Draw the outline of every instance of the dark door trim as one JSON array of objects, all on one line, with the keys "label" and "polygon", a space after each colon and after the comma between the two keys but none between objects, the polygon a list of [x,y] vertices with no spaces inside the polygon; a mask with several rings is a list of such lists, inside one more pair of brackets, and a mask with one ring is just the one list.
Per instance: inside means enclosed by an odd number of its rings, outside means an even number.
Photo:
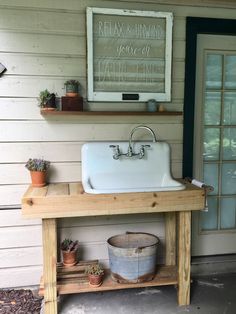
[{"label": "dark door trim", "polygon": [[197,34],[232,35],[236,35],[236,20],[226,19],[203,18],[191,17],[186,17],[186,44],[185,79],[184,104],[184,122],[183,145],[183,177],[192,177],[193,169],[193,145],[194,123],[195,90],[196,61]]}]

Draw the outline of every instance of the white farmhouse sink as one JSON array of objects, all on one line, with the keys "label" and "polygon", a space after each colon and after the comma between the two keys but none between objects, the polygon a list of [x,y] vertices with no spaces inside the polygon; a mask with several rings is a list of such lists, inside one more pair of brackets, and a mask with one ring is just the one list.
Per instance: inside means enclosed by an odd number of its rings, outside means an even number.
[{"label": "white farmhouse sink", "polygon": [[149,145],[151,146],[145,149],[145,154],[143,158],[139,160],[139,156],[128,157],[126,156],[120,156],[118,160],[113,158],[114,150],[110,145],[119,145],[120,153],[127,153],[129,142],[92,142],[84,144],[82,148],[82,182],[85,192],[95,194],[124,193],[135,192],[183,190],[185,186],[171,177],[170,170],[170,149],[168,144],[164,142],[133,142],[133,152],[139,152],[141,145]]}]

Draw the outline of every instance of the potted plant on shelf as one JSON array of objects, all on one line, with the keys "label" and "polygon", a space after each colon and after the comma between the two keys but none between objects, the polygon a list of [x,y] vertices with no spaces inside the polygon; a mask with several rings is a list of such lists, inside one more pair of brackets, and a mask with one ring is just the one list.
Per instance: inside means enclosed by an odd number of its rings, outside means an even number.
[{"label": "potted plant on shelf", "polygon": [[32,182],[32,186],[37,187],[42,187],[46,185],[46,179],[47,171],[50,166],[50,162],[46,160],[42,159],[38,159],[34,158],[35,159],[30,158],[25,165],[25,166],[30,172]]},{"label": "potted plant on shelf", "polygon": [[74,241],[68,238],[65,238],[61,243],[61,248],[63,260],[63,265],[67,267],[69,267],[75,265],[77,262],[77,256],[78,244],[78,240]]},{"label": "potted plant on shelf", "polygon": [[42,91],[41,91],[39,95],[39,106],[40,106],[42,110],[55,110],[56,108],[56,97],[55,93],[50,93],[47,89]]},{"label": "potted plant on shelf", "polygon": [[92,265],[88,265],[85,270],[85,273],[88,275],[89,283],[92,287],[97,287],[101,286],[103,280],[104,272],[104,271],[100,264],[90,264]]},{"label": "potted plant on shelf", "polygon": [[72,80],[68,80],[65,82],[66,92],[66,96],[70,97],[74,97],[78,96],[79,84],[80,83],[76,80],[70,79]]}]

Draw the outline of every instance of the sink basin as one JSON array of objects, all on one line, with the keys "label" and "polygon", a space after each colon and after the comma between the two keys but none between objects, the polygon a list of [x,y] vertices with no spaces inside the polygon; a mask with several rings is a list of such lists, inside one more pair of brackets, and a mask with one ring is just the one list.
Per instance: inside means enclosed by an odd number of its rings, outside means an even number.
[{"label": "sink basin", "polygon": [[157,142],[153,143],[149,142],[133,142],[133,152],[139,152],[141,145],[150,145],[150,147],[146,148],[144,157],[140,160],[137,155],[132,157],[120,156],[117,160],[113,158],[114,152],[110,145],[119,145],[120,151],[122,153],[127,153],[127,150],[129,142],[93,142],[87,143],[82,146],[82,182],[85,192],[95,194],[123,193],[134,192],[166,191],[177,190],[181,190],[185,188],[185,186],[171,177],[170,170],[170,149],[168,144],[164,142]]}]

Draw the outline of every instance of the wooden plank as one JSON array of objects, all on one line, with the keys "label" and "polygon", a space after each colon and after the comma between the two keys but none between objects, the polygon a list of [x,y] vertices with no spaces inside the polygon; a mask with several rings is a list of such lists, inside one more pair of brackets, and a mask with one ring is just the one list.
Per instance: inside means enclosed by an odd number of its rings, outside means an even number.
[{"label": "wooden plank", "polygon": [[45,186],[40,188],[34,187],[30,185],[24,195],[24,197],[45,197],[47,193],[48,186]]},{"label": "wooden plank", "polygon": [[57,195],[64,196],[68,196],[69,194],[69,188],[68,184],[64,183],[58,183],[56,184],[50,184],[48,187],[47,192],[47,196],[53,196]]},{"label": "wooden plank", "polygon": [[[67,163],[61,162],[57,163],[51,163],[51,166],[48,171],[47,176],[47,182],[52,182],[50,183],[59,182],[78,181],[81,177],[81,162],[69,162]],[[22,164],[0,164],[0,172],[2,175],[1,184],[31,184],[31,180],[30,173]],[[40,190],[43,191],[43,189]]]},{"label": "wooden plank", "polygon": [[[86,76],[86,63],[84,62],[84,58],[77,56],[57,56],[49,55],[45,56],[41,54],[29,55],[31,54],[17,54],[13,53],[7,53],[9,54],[1,53],[1,64],[7,64],[7,74],[16,75],[33,75],[37,74],[38,75],[61,76],[62,72],[66,73],[66,75],[71,77],[78,76],[78,69],[80,69],[79,74],[82,76]],[[78,30],[78,23],[76,26]],[[78,66],[78,68],[75,65],[76,63]]]},{"label": "wooden plank", "polygon": [[[0,143],[0,152],[1,150],[0,159],[0,163],[21,163],[26,162],[29,156],[40,157],[43,155],[43,158],[52,162],[76,162],[81,161],[81,147],[84,142],[75,142],[70,141],[66,142],[33,142],[5,143]],[[170,143],[171,146],[174,150],[179,156],[181,149],[180,143]]]},{"label": "wooden plank", "polygon": [[84,192],[83,187],[77,182],[75,183],[69,183],[69,193],[72,197],[74,195],[83,194]]},{"label": "wooden plank", "polygon": [[1,249],[0,252],[0,269],[3,268],[9,268],[14,267],[12,268],[20,267],[42,265],[43,260],[42,259],[42,247],[40,246],[37,246],[33,247],[29,247],[13,248]]},{"label": "wooden plank", "polygon": [[22,219],[21,210],[19,209],[10,209],[8,210],[0,210],[0,227],[7,227],[26,226],[41,225],[41,219],[29,220]]},{"label": "wooden plank", "polygon": [[[38,106],[38,100],[35,98],[31,98],[4,97],[0,98],[1,116],[1,120],[44,120],[45,118],[49,119],[58,119],[57,115],[51,116],[43,116],[40,114],[40,110]],[[182,123],[182,116],[167,116],[149,115],[145,116],[129,115],[122,115],[123,119],[121,121],[119,115],[114,116],[110,115],[110,123],[114,122],[118,124],[125,123],[156,123],[160,124],[167,123],[176,123],[179,119],[179,123]],[[92,111],[110,111],[108,110],[125,111],[129,110],[133,112],[138,111],[146,111],[146,103],[124,103],[126,102],[119,103],[118,102],[114,108],[114,103],[109,102],[103,103],[93,103],[91,102],[85,106],[85,110]],[[73,119],[78,121],[79,120],[84,123],[93,123],[93,121],[97,123],[107,123],[107,115],[61,115],[59,120],[64,122]],[[174,111],[183,112],[183,102],[180,102],[172,98],[172,102],[166,103],[164,108],[168,111]]]},{"label": "wooden plank", "polygon": [[163,223],[162,221],[146,221],[145,226],[143,221],[130,222],[124,223],[120,223],[119,220],[115,223],[115,228],[113,224],[105,224],[105,228],[103,224],[96,224],[96,236],[94,235],[94,231],[95,225],[89,226],[80,226],[78,229],[78,226],[62,228],[59,229],[60,231],[61,238],[65,238],[70,237],[70,234],[73,234],[76,238],[74,239],[79,239],[80,243],[84,244],[85,243],[94,243],[94,244],[99,242],[106,243],[107,239],[114,235],[114,231],[117,234],[124,234],[128,231],[133,232],[149,232],[157,236],[162,239],[164,239],[165,235]]},{"label": "wooden plank", "polygon": [[28,185],[26,184],[16,185],[18,184],[14,184],[10,185],[0,185],[0,208],[6,209],[4,208],[9,207],[11,207],[9,208],[16,207],[20,208],[21,200],[22,196],[25,192],[28,187]]},{"label": "wooden plank", "polygon": [[[117,124],[115,125],[111,123],[105,125],[103,124],[78,124],[76,121],[72,123],[62,125],[60,121],[55,121],[52,123],[46,123],[43,121],[0,121],[0,142],[30,142],[45,141],[43,142],[58,141],[78,141],[78,139],[83,142],[88,141],[128,141],[130,132],[136,125],[131,123],[123,124]],[[149,124],[149,126],[158,136],[158,140],[167,140],[165,141],[176,140],[182,141],[182,124],[172,122],[174,123],[166,124]],[[148,132],[144,132],[139,136],[139,140],[150,141],[150,135]],[[21,132],[18,131],[20,128]]]},{"label": "wooden plank", "polygon": [[56,289],[57,275],[56,265],[57,257],[57,234],[56,219],[44,219],[42,222],[43,246],[43,268],[45,287],[44,300],[45,298],[45,314],[57,314],[57,287]]},{"label": "wooden plank", "polygon": [[33,33],[26,33],[2,31],[1,34],[1,51],[5,53],[10,52],[28,53],[61,55],[68,56],[72,55],[83,56],[85,57],[86,53],[86,49],[85,45],[80,45],[83,40],[80,36],[72,35],[67,35],[59,34],[56,36],[53,34],[37,34],[37,36]]},{"label": "wooden plank", "polygon": [[[111,279],[109,270],[106,270],[105,275],[102,286],[96,288],[92,287],[85,281],[78,282],[77,278],[73,279],[65,279],[58,282],[57,288],[59,294],[68,294],[89,292],[102,291],[116,290],[125,289],[145,287],[159,286],[170,285],[175,285],[177,282],[177,278],[176,267],[170,266],[158,266],[157,273],[153,280],[151,281],[140,283],[131,283],[121,284],[116,282]],[[44,287],[42,279],[41,280],[39,294],[44,296]]]},{"label": "wooden plank", "polygon": [[[77,162],[65,162],[51,163],[52,167],[48,170],[47,181],[52,183],[59,182],[75,182],[81,179],[81,162],[75,161]],[[31,184],[31,179],[29,171],[21,164],[13,164],[7,163],[9,164],[0,164],[1,184]],[[182,163],[180,160],[176,160],[171,163],[172,171],[173,175],[179,177],[178,174],[181,175],[181,169]],[[54,154],[56,155],[57,153],[55,150]],[[79,155],[78,158],[79,160]]]},{"label": "wooden plank", "polygon": [[199,210],[204,208],[204,191],[188,183],[185,190],[177,191],[155,192],[124,193],[116,194],[89,194],[85,193],[72,196],[59,196],[37,197],[22,197],[22,213],[25,218],[51,218],[74,217],[93,216],[123,214],[150,213],[161,212],[168,212],[192,210]]},{"label": "wooden plank", "polygon": [[[158,10],[164,10],[173,11],[180,14],[184,9],[188,9],[192,7],[196,8],[199,10],[203,10],[208,12],[213,12],[212,8],[220,7],[224,8],[235,8],[235,0],[210,0],[206,1],[188,0],[158,0]],[[28,4],[29,8],[48,10],[47,9],[51,11],[52,9],[58,11],[62,10],[66,12],[69,10],[64,1],[62,0],[58,0],[55,5],[54,0],[36,1],[30,1],[30,7],[27,0],[15,0],[10,3],[16,8],[24,9]],[[140,1],[134,0],[129,0],[130,5],[138,5],[139,2],[148,10],[149,9],[156,10],[156,0],[144,0]],[[80,0],[80,2],[76,1],[71,2],[70,10],[73,10],[73,12],[83,12],[88,4],[86,0]],[[1,7],[9,6],[9,0],[1,0]],[[106,1],[99,0],[99,5],[106,7]],[[117,5],[124,7],[124,1],[116,1]],[[211,9],[208,11],[207,8]],[[129,8],[129,6],[126,7]]]},{"label": "wooden plank", "polygon": [[[85,35],[85,14],[81,14],[72,12],[64,11],[58,11],[54,8],[48,11],[44,8],[44,10],[34,10],[25,8],[24,10],[19,10],[14,7],[10,8],[1,8],[2,16],[0,23],[0,29],[21,31],[22,33],[27,32],[34,32],[50,34],[50,33],[59,34],[57,33],[68,35]],[[29,30],[29,24],[31,27]]]},{"label": "wooden plank", "polygon": [[180,110],[179,112],[175,111],[165,111],[161,112],[157,111],[155,112],[139,111],[41,111],[42,116],[50,116],[71,115],[75,115],[88,116],[95,115],[114,116],[123,116],[130,115],[134,116],[134,115],[161,116],[176,116],[184,114]]},{"label": "wooden plank", "polygon": [[185,212],[180,212],[178,222],[178,305],[185,305],[185,306],[190,304],[190,270],[191,248],[191,214],[190,210]]},{"label": "wooden plank", "polygon": [[[75,218],[77,217],[70,218],[60,219],[58,223],[58,228],[62,229],[67,228],[71,228],[75,227],[77,229],[89,227],[99,226],[118,225],[126,224],[146,223],[155,222],[158,226],[163,225],[164,218],[164,214],[154,213],[148,215],[144,214],[130,215],[121,215],[107,216],[89,217],[85,217]],[[164,234],[164,229],[163,231],[164,226],[162,226],[161,233],[162,234]]]},{"label": "wooden plank", "polygon": [[42,266],[22,266],[24,267],[8,268],[10,267],[2,268],[0,269],[1,287],[1,289],[8,288],[25,287],[34,286],[38,285],[42,271]]},{"label": "wooden plank", "polygon": [[165,232],[166,238],[165,236],[166,242],[166,265],[172,265],[172,266],[176,265],[176,213],[174,212],[172,213],[166,213],[165,216]]},{"label": "wooden plank", "polygon": [[35,226],[19,226],[0,228],[0,249],[4,249],[17,248],[33,246],[40,246],[42,245],[41,232],[41,225],[37,225]]}]

